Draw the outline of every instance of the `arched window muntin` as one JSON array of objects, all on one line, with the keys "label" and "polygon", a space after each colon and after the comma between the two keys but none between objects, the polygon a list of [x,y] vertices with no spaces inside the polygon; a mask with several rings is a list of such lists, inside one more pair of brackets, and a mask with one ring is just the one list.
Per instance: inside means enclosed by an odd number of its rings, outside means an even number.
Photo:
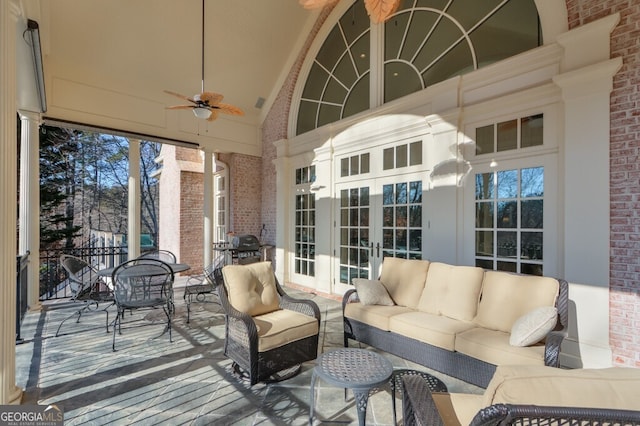
[{"label": "arched window muntin", "polygon": [[[535,0],[490,0],[480,3],[475,0],[404,0],[396,13],[383,25],[371,25],[361,0],[352,2],[340,1],[327,21],[325,32],[319,32],[315,45],[317,50],[310,49],[305,67],[301,70],[296,99],[292,106],[292,135],[299,135],[426,88],[434,84],[542,45],[541,30]],[[329,67],[321,67],[327,75],[317,98],[306,96],[314,66],[319,67],[318,58],[322,52],[336,46],[325,46],[338,27],[345,50],[332,56],[339,58]],[[366,36],[369,41],[367,56],[370,60],[367,69],[359,70],[353,48]],[[350,86],[336,77],[336,73],[347,54],[357,77]],[[346,43],[345,24],[365,19],[367,24],[359,23],[361,30],[351,43]],[[346,91],[341,104],[338,99],[327,100],[331,84],[338,85]],[[400,42],[391,40],[393,27],[399,27],[402,35]],[[420,57],[425,48],[438,51],[428,60]],[[442,33],[455,33],[441,46]],[[354,99],[360,102],[354,106],[347,103]],[[426,21],[431,21],[430,25],[421,25]],[[396,46],[392,53],[389,45]],[[416,42],[416,33],[421,38]]]},{"label": "arched window muntin", "polygon": [[[369,108],[369,88],[367,83],[367,100],[361,100],[361,105],[350,104],[350,97],[364,81],[368,81],[370,66],[370,30],[369,19],[364,8],[363,2],[356,1],[345,11],[322,39],[322,43],[313,58],[306,74],[300,73],[307,77],[300,96],[298,105],[300,110],[309,115],[304,122],[297,121],[296,126],[298,134],[344,118],[346,110],[348,116]],[[312,78],[322,78],[315,84],[306,84]],[[344,50],[338,54],[334,53],[338,44]],[[344,93],[336,93],[341,88]]]}]

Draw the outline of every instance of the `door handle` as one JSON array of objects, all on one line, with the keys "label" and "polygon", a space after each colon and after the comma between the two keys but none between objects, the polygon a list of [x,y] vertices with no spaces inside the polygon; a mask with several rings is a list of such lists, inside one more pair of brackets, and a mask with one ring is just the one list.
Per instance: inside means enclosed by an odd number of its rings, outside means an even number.
[{"label": "door handle", "polygon": [[371,242],[370,249],[370,257],[373,257],[373,252],[374,246],[373,242]]},{"label": "door handle", "polygon": [[376,257],[380,258],[380,244],[379,241],[376,245]]}]

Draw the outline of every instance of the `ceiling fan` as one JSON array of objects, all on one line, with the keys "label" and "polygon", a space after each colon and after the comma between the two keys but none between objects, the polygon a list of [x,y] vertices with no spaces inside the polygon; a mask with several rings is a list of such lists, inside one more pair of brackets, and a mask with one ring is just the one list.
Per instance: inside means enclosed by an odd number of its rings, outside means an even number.
[{"label": "ceiling fan", "polygon": [[202,28],[201,51],[201,68],[202,80],[201,93],[197,94],[192,97],[186,96],[172,91],[166,90],[164,92],[190,102],[192,104],[168,106],[167,109],[192,109],[196,117],[212,121],[218,118],[219,113],[223,113],[231,115],[244,115],[244,112],[239,108],[230,104],[222,103],[223,95],[218,93],[205,91],[204,76],[204,56],[205,52],[204,43],[205,13],[205,0],[202,0]]},{"label": "ceiling fan", "polygon": [[[377,23],[385,22],[392,15],[396,12],[400,4],[401,0],[364,0],[365,6],[372,22]],[[321,8],[323,7],[337,2],[339,0],[299,0],[299,2],[304,8],[309,9]]]}]

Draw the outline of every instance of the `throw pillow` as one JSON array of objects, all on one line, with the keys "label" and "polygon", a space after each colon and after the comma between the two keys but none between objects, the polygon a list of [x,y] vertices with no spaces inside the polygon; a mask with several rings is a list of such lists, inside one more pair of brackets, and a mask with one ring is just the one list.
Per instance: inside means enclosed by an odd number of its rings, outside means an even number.
[{"label": "throw pillow", "polygon": [[539,307],[518,318],[515,322],[512,328],[510,338],[510,344],[513,346],[528,346],[536,343],[543,339],[556,325],[557,317],[557,309],[554,307]]},{"label": "throw pillow", "polygon": [[364,305],[381,305],[390,306],[395,305],[381,281],[358,278],[354,278],[352,282],[356,288],[359,300]]}]

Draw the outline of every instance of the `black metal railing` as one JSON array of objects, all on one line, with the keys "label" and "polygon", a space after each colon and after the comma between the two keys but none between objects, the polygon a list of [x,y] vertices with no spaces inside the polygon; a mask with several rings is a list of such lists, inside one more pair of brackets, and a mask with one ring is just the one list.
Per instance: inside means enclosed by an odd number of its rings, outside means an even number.
[{"label": "black metal railing", "polygon": [[40,281],[40,300],[45,300],[71,297],[70,288],[66,284],[68,276],[66,272],[60,264],[60,254],[67,254],[72,255],[82,259],[97,269],[114,267],[127,260],[127,247],[81,247],[68,249],[44,250],[40,252]]},{"label": "black metal railing", "polygon": [[22,342],[20,330],[21,330],[21,323],[28,308],[28,277],[27,268],[29,261],[29,254],[28,250],[26,254],[17,256],[17,263],[16,268],[17,272],[16,283],[16,343]]}]

